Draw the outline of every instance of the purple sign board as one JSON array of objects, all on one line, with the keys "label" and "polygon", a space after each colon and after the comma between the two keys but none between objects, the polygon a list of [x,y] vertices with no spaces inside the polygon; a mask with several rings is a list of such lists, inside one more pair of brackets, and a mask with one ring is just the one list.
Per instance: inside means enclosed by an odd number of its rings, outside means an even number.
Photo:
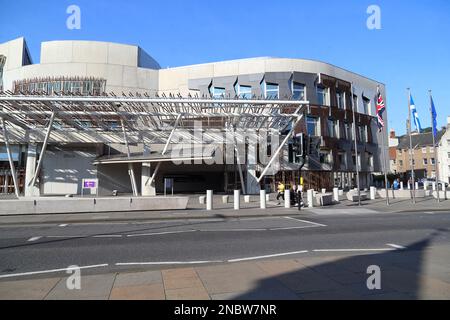
[{"label": "purple sign board", "polygon": [[84,180],[83,183],[83,188],[90,189],[96,188],[97,182],[94,180]]}]

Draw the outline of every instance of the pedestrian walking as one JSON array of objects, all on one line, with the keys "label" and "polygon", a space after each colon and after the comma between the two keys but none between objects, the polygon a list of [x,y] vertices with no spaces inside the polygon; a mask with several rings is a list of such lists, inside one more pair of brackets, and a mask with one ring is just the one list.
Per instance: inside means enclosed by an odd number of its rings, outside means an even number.
[{"label": "pedestrian walking", "polygon": [[283,200],[284,202],[285,198],[284,196],[285,190],[285,185],[280,181],[278,184],[277,188],[278,192],[277,197],[278,205],[280,205],[280,196]]}]

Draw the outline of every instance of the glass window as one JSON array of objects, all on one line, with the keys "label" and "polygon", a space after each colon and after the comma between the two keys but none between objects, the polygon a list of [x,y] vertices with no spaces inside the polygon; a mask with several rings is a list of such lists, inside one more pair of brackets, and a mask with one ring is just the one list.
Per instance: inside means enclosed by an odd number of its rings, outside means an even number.
[{"label": "glass window", "polygon": [[435,158],[431,158],[431,164],[434,165],[435,163]]},{"label": "glass window", "polygon": [[315,117],[307,116],[307,125],[308,135],[311,136],[320,136],[319,119]]},{"label": "glass window", "polygon": [[370,114],[371,106],[371,104],[370,99],[368,99],[364,97],[363,98],[363,113],[366,114]]},{"label": "glass window", "polygon": [[332,160],[331,153],[327,151],[320,151],[319,153],[320,163],[323,164],[331,164],[332,162]]},{"label": "glass window", "polygon": [[317,86],[316,89],[317,95],[318,105],[328,105],[327,96],[327,90],[326,88],[321,86]]},{"label": "glass window", "polygon": [[365,126],[358,126],[360,142],[367,142],[367,127]]},{"label": "glass window", "polygon": [[225,97],[225,88],[217,87],[211,87],[210,92],[212,97],[216,99]]},{"label": "glass window", "polygon": [[292,98],[295,100],[299,100],[303,101],[306,100],[305,87],[305,85],[295,82],[293,82],[292,85]]},{"label": "glass window", "polygon": [[373,155],[371,153],[367,153],[367,166],[370,168],[374,167],[373,166]]},{"label": "glass window", "polygon": [[235,89],[237,96],[242,99],[252,99],[251,86],[245,86],[237,84],[236,83]]},{"label": "glass window", "polygon": [[429,159],[425,158],[423,160],[423,165],[428,165],[428,160]]},{"label": "glass window", "polygon": [[339,109],[345,109],[345,93],[343,92],[337,91],[336,95],[337,97],[337,105]]},{"label": "glass window", "polygon": [[338,138],[337,127],[337,121],[336,121],[332,119],[328,119],[328,130],[329,136],[334,138]]},{"label": "glass window", "polygon": [[264,88],[265,86],[265,91],[264,91],[266,100],[267,99],[278,99],[279,95],[279,88],[278,84],[269,83],[265,83]]},{"label": "glass window", "polygon": [[353,95],[353,105],[355,112],[358,112],[359,108],[358,107],[358,97],[355,95]]},{"label": "glass window", "polygon": [[352,125],[350,123],[346,122],[344,123],[345,139],[350,140],[354,139],[353,138],[352,135],[353,137],[352,130]]}]

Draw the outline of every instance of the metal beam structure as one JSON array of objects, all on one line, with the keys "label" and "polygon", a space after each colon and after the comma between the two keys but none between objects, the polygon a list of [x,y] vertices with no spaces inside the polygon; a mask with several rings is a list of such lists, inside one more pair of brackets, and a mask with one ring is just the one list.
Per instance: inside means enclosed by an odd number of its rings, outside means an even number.
[{"label": "metal beam structure", "polygon": [[[133,165],[132,163],[128,162],[128,169],[130,177],[133,194],[134,196],[138,196],[137,187]],[[130,161],[131,158],[130,149],[129,147],[127,135],[126,130],[124,124],[124,122],[121,118],[121,125],[124,137],[125,147],[126,145],[127,156]]]},{"label": "metal beam structure", "polygon": [[19,198],[19,190],[15,168],[10,145],[5,121],[2,117],[1,119],[3,134],[7,151],[8,158],[12,177],[13,177],[13,181],[15,192],[16,197]]},{"label": "metal beam structure", "polygon": [[[80,132],[80,135],[71,135],[72,142],[84,143],[89,135],[102,134],[103,143],[114,143],[118,141],[108,134],[112,133],[119,134],[121,127],[127,149],[127,155],[130,159],[130,152],[127,135],[133,133],[146,135],[164,142],[163,156],[167,153],[174,133],[180,127],[194,136],[194,124],[200,120],[204,129],[210,132],[228,132],[232,126],[234,135],[238,132],[244,132],[248,130],[281,132],[290,123],[294,122],[290,135],[303,114],[299,111],[309,106],[309,101],[262,99],[221,99],[158,97],[141,96],[140,94],[118,97],[114,95],[104,96],[64,96],[28,95],[13,95],[9,93],[0,93],[0,117],[18,126],[24,131],[30,132],[47,130],[43,143],[43,150],[32,183],[35,183],[42,163],[43,153],[49,141],[50,133],[56,131],[52,141],[58,143],[58,134]],[[284,142],[274,155],[258,181],[265,175],[268,169],[283,147]],[[132,182],[133,192],[137,196],[137,188],[133,170],[129,167]],[[240,167],[241,157],[236,149],[242,187],[244,191],[243,175]],[[148,182],[153,182],[160,165],[159,163]],[[15,140],[21,142],[16,134]],[[25,136],[23,142],[27,143]]]},{"label": "metal beam structure", "polygon": [[55,117],[55,113],[52,113],[44,140],[43,144],[37,165],[32,179],[29,184],[29,186],[34,186],[39,175],[42,165],[45,153],[47,147],[53,124]]}]

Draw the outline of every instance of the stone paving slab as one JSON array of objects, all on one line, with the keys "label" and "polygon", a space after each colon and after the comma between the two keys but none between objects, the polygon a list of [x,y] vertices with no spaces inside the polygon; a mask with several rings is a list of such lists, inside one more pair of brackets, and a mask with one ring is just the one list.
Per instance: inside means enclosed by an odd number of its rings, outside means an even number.
[{"label": "stone paving slab", "polygon": [[[419,265],[414,268],[404,269],[395,258],[390,265],[386,260],[382,267],[381,290],[369,290],[366,285],[368,275],[362,267],[374,261],[374,256],[385,257],[385,254],[374,255],[305,257],[294,259],[276,259],[190,267],[168,268],[160,270],[112,273],[108,274],[81,276],[81,290],[68,290],[66,286],[66,277],[27,280],[11,279],[0,281],[0,299],[72,299],[155,300],[172,299],[223,300],[236,299],[243,300],[254,299],[258,300],[275,299],[291,300],[300,299],[330,299],[334,300],[351,299],[450,299],[450,266],[444,265],[432,275]],[[405,258],[410,257],[410,253],[405,251]],[[333,272],[333,264],[338,268]]]}]

